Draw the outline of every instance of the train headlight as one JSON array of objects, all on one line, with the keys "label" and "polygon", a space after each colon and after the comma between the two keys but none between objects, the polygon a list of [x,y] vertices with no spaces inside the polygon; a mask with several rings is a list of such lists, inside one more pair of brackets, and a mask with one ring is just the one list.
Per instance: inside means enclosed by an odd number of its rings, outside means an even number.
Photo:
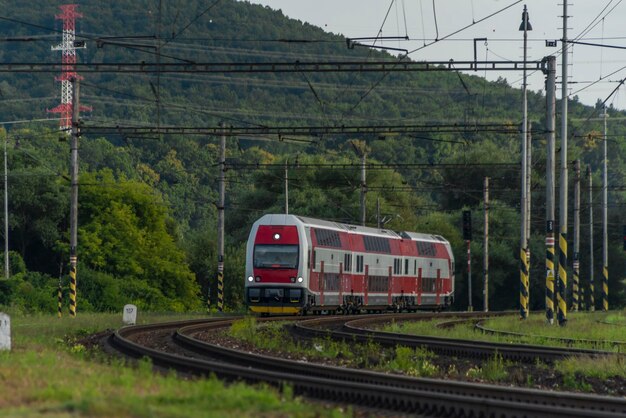
[{"label": "train headlight", "polygon": [[256,276],[255,279],[256,282],[260,282],[261,281],[261,277],[260,276]]},{"label": "train headlight", "polygon": [[273,237],[275,241],[276,240],[279,240],[281,236],[279,235],[281,234],[275,233]]},{"label": "train headlight", "polygon": [[297,283],[302,283],[303,282],[303,278],[302,277],[298,277],[297,281],[299,282]]},{"label": "train headlight", "polygon": [[294,283],[296,282],[296,278],[295,277],[291,277],[290,280],[293,284]]},{"label": "train headlight", "polygon": [[250,282],[252,282],[254,280],[253,276],[250,276],[246,279]]}]

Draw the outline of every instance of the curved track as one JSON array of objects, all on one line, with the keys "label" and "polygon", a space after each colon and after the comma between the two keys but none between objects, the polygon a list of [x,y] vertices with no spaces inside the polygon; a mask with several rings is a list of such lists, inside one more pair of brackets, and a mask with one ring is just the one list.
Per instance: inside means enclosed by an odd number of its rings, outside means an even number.
[{"label": "curved track", "polygon": [[[367,407],[431,416],[540,417],[610,417],[624,416],[626,412],[626,400],[621,398],[532,390],[429,379],[418,379],[379,373],[299,362],[252,354],[213,345],[196,338],[199,333],[218,328],[229,327],[233,318],[226,320],[191,321],[122,328],[110,337],[110,343],[116,349],[134,357],[150,357],[156,365],[196,374],[214,374],[221,378],[251,382],[267,382],[278,387],[289,384],[295,394]],[[174,354],[146,347],[138,343],[142,336],[152,332],[169,333],[187,354]],[[301,325],[321,320],[297,321]],[[358,321],[372,318],[362,317]]]},{"label": "curved track", "polygon": [[[426,347],[431,351],[441,355],[480,359],[492,358],[497,354],[507,360],[531,363],[538,360],[548,363],[567,357],[579,355],[596,356],[615,355],[614,353],[585,349],[561,348],[542,346],[475,341],[437,337],[419,336],[373,330],[373,325],[394,321],[426,320],[434,318],[442,319],[463,316],[465,320],[473,318],[485,318],[485,313],[465,313],[461,315],[457,313],[411,314],[366,316],[358,319],[347,320],[341,317],[330,317],[298,322],[293,325],[293,332],[303,337],[310,338],[323,338],[329,336],[333,338],[366,343],[370,341],[386,346]],[[447,323],[455,323],[456,319]]]},{"label": "curved track", "polygon": [[621,352],[626,346],[626,341],[604,341],[584,339],[578,339],[546,336],[530,335],[515,332],[498,330],[485,327],[480,321],[477,321],[475,325],[476,328],[487,334],[500,335],[505,335],[519,337],[535,337],[553,341],[558,341],[570,345],[578,343],[587,344],[594,347],[604,347],[608,346],[621,347]]}]

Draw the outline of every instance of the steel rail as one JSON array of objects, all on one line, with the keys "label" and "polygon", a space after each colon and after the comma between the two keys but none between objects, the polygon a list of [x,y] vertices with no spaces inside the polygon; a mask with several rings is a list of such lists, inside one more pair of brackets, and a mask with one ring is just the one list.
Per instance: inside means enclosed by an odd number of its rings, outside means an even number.
[{"label": "steel rail", "polygon": [[531,334],[527,334],[509,331],[498,330],[485,327],[481,321],[475,324],[475,328],[487,334],[498,335],[505,335],[519,337],[528,337],[541,338],[546,340],[563,342],[569,345],[580,343],[588,344],[596,347],[609,346],[621,346],[626,347],[626,341],[605,341],[599,340],[581,339],[558,337],[546,336]]},{"label": "steel rail", "polygon": [[[380,384],[380,379],[395,379],[391,376],[372,372],[347,369],[276,359],[284,364],[295,363],[299,368],[286,372],[262,369],[251,365],[262,360],[269,361],[263,356],[246,353],[235,354],[248,358],[244,361],[235,360],[233,364],[190,358],[143,347],[129,339],[132,335],[164,328],[153,325],[148,329],[135,327],[123,328],[111,336],[111,344],[118,349],[135,357],[150,357],[156,365],[172,368],[185,372],[206,375],[211,373],[228,380],[241,380],[253,383],[266,382],[281,388],[286,384],[292,387],[295,394],[371,407],[418,414],[425,416],[458,416],[513,417],[525,416],[542,417],[615,417],[626,414],[626,401],[619,402],[619,398],[600,397],[570,394],[575,397],[582,396],[579,402],[583,409],[567,404],[569,395],[555,397],[546,404],[541,396],[545,392],[521,389],[529,401],[523,402],[511,400],[511,394],[503,393],[511,388],[502,388],[503,392],[499,398],[492,396],[477,397],[475,393],[470,395],[471,389],[479,387],[488,394],[489,390],[498,390],[497,387],[454,382],[457,387],[467,386],[468,391],[464,396],[458,388],[454,394],[444,388],[451,382],[435,381],[431,379],[415,379],[397,376],[398,381],[408,382],[421,380],[422,389],[416,387]],[[203,329],[202,323],[194,322],[194,326],[186,327],[186,331]],[[320,370],[335,371],[326,377],[315,376]],[[204,329],[218,326],[218,322],[205,324]],[[357,377],[352,382],[345,379],[350,373]],[[222,322],[221,326],[227,326],[232,320]],[[210,348],[210,356],[216,355],[215,351]],[[439,389],[433,387],[437,382]],[[172,323],[165,326],[172,328]]]}]

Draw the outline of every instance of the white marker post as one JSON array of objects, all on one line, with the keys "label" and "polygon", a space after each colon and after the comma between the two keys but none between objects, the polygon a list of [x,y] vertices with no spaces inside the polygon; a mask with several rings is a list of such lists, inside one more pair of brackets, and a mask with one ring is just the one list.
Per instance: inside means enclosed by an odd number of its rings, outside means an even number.
[{"label": "white marker post", "polygon": [[128,304],[124,306],[123,311],[123,323],[126,325],[135,325],[137,316],[137,307],[132,304]]},{"label": "white marker post", "polygon": [[10,316],[4,313],[0,313],[0,351],[6,350],[9,351],[11,350],[11,339],[10,322]]}]

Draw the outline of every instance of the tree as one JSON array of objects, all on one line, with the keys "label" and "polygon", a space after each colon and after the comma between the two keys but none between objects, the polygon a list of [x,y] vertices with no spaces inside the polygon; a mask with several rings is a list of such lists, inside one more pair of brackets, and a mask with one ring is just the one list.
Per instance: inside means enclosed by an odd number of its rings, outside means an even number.
[{"label": "tree", "polygon": [[128,280],[139,283],[143,282],[152,288],[156,289],[166,298],[168,307],[160,307],[179,311],[185,309],[194,309],[199,307],[199,289],[194,276],[187,265],[183,251],[178,247],[174,239],[176,229],[167,215],[167,210],[160,196],[148,186],[139,182],[115,178],[110,170],[103,170],[97,173],[86,173],[81,176],[82,189],[79,195],[79,258],[91,269],[108,273],[120,280]]}]

